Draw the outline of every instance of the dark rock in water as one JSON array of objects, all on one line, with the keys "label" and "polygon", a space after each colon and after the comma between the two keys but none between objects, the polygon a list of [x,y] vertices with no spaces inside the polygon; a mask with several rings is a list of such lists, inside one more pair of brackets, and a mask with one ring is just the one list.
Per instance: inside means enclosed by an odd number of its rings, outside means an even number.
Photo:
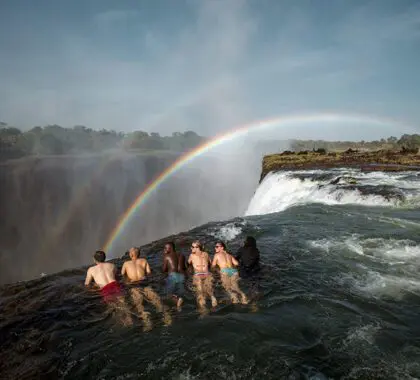
[{"label": "dark rock in water", "polygon": [[289,175],[293,178],[297,178],[301,180],[301,181],[306,180],[310,180],[315,182],[318,181],[327,181],[336,176],[336,174],[334,173],[329,172],[317,173],[306,172],[293,173],[293,172]]},{"label": "dark rock in water", "polygon": [[405,199],[405,195],[401,190],[389,185],[380,185],[376,186],[370,185],[342,185],[338,188],[354,191],[356,190],[362,195],[369,195],[380,196],[384,198],[389,201],[393,200],[404,201]]},{"label": "dark rock in water", "polygon": [[330,182],[330,185],[337,185],[341,181],[345,182],[349,184],[356,184],[357,182],[358,181],[354,178],[352,177],[340,176]]}]

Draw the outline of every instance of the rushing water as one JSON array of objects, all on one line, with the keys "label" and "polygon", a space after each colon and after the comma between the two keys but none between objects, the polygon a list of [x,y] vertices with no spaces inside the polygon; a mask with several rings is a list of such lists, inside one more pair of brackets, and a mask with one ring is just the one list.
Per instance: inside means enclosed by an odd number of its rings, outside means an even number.
[{"label": "rushing water", "polygon": [[[418,173],[390,174],[338,170],[332,171],[292,172],[269,175],[258,188],[248,207],[247,216],[224,222],[211,223],[173,237],[180,251],[187,255],[192,240],[198,238],[204,241],[207,249],[212,251],[217,238],[225,238],[231,251],[236,251],[247,234],[255,235],[261,252],[263,268],[257,277],[241,279],[240,285],[252,301],[247,305],[232,305],[220,284],[217,273],[215,285],[219,306],[203,314],[197,311],[189,279],[187,283],[186,301],[181,312],[164,299],[164,278],[160,273],[163,240],[145,246],[142,251],[149,258],[154,274],[150,285],[163,299],[168,308],[166,313],[160,313],[153,305],[145,303],[151,320],[146,324],[131,307],[134,324],[125,328],[105,306],[96,292],[82,287],[86,268],[70,270],[35,280],[2,287],[0,291],[1,328],[0,373],[2,379],[51,378],[82,379],[259,379],[408,379],[420,377],[420,216],[419,207],[420,183]],[[116,259],[119,269],[123,261]]]}]

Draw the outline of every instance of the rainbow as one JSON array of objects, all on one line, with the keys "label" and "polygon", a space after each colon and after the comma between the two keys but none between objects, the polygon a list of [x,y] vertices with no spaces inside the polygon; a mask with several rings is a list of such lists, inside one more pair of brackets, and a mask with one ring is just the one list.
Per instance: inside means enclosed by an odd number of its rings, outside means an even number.
[{"label": "rainbow", "polygon": [[320,113],[304,115],[301,114],[278,117],[254,122],[240,126],[216,136],[178,158],[175,162],[156,177],[135,199],[125,212],[121,216],[105,244],[104,249],[107,253],[111,251],[115,242],[130,222],[132,218],[141,207],[158,188],[165,181],[172,175],[197,157],[220,145],[237,138],[244,136],[253,131],[276,126],[281,126],[319,122],[363,123],[368,124],[399,126],[405,128],[411,128],[395,120],[362,115],[352,115],[332,113]]}]

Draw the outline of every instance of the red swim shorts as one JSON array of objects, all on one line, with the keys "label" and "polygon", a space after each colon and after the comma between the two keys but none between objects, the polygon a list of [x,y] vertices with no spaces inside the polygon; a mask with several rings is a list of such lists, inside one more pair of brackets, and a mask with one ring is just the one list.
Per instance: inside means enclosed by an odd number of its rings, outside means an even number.
[{"label": "red swim shorts", "polygon": [[122,296],[122,290],[120,286],[117,281],[112,281],[114,282],[109,283],[106,285],[101,289],[101,293],[105,302],[110,302],[115,301],[115,297]]}]

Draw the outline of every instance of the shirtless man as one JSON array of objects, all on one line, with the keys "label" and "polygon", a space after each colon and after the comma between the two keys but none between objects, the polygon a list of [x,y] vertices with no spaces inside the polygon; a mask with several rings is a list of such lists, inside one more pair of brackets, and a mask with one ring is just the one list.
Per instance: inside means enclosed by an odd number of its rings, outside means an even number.
[{"label": "shirtless man", "polygon": [[145,258],[140,258],[140,249],[136,247],[132,247],[129,251],[129,255],[131,260],[124,262],[121,272],[122,276],[126,276],[130,282],[137,282],[142,281],[146,279],[146,275],[151,275],[151,270],[149,264]]},{"label": "shirtless man", "polygon": [[96,265],[91,267],[88,269],[85,281],[85,286],[89,286],[92,280],[99,286],[104,302],[115,308],[118,304],[120,310],[125,314],[123,322],[125,324],[132,324],[131,316],[129,316],[127,307],[124,300],[122,290],[116,279],[116,267],[114,264],[105,262],[106,258],[105,252],[97,250],[93,256]]},{"label": "shirtless man", "polygon": [[[150,313],[145,312],[143,303],[144,301],[144,297],[155,306],[158,312],[164,312],[164,318],[165,324],[171,324],[170,317],[165,312],[159,296],[152,288],[148,286],[141,288],[137,286],[130,287],[130,293],[140,315],[144,322],[144,327],[147,331],[151,329]],[[145,281],[147,276],[151,275],[151,269],[148,262],[145,258],[140,258],[140,248],[136,247],[132,247],[129,251],[130,260],[124,262],[121,271],[122,276],[125,276],[129,283],[137,285],[141,285],[143,281]]]},{"label": "shirtless man", "polygon": [[219,241],[215,245],[215,255],[213,259],[212,266],[213,268],[219,265],[221,276],[222,284],[223,286],[230,296],[233,303],[238,303],[238,298],[237,294],[241,295],[242,303],[247,305],[248,301],[246,296],[240,289],[238,283],[239,276],[238,269],[234,268],[240,264],[233,256],[226,252],[226,247],[225,242]]},{"label": "shirtless man", "polygon": [[217,306],[217,301],[214,295],[213,290],[213,279],[212,275],[209,271],[209,267],[211,263],[208,253],[203,251],[202,244],[198,241],[193,241],[191,248],[192,252],[188,259],[188,264],[192,264],[194,270],[193,283],[194,284],[197,296],[197,302],[200,308],[204,308],[206,303],[206,294],[211,298],[211,302],[213,307]]},{"label": "shirtless man", "polygon": [[179,311],[183,302],[183,301],[185,274],[186,265],[185,264],[185,259],[183,255],[176,252],[175,248],[175,244],[172,242],[168,242],[170,243],[165,244],[164,249],[163,266],[162,268],[163,272],[168,272],[167,283],[166,282],[167,293],[171,295],[176,299],[177,305]]}]

